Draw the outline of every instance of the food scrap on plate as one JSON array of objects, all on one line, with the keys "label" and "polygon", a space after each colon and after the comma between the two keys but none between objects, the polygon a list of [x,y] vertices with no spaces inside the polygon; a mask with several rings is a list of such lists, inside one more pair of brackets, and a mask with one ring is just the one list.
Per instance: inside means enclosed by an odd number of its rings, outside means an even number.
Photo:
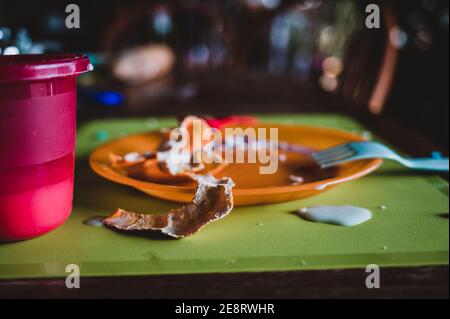
[{"label": "food scrap on plate", "polygon": [[156,158],[156,153],[152,152],[145,152],[141,153],[137,152],[132,152],[122,156],[115,154],[109,154],[110,163],[112,168],[117,169],[124,169],[135,166],[140,165],[147,165],[148,161]]},{"label": "food scrap on plate", "polygon": [[130,212],[120,209],[103,221],[106,225],[120,230],[157,231],[175,238],[181,238],[193,235],[202,228],[208,224],[223,218],[229,214],[233,207],[233,199],[232,188],[234,184],[230,178],[226,177],[219,180],[210,175],[194,176],[198,184],[192,202],[177,209],[173,209],[163,215],[147,214],[141,214]]},{"label": "food scrap on plate", "polygon": [[[194,116],[188,116],[182,120],[180,126],[167,132],[167,136],[162,141],[155,152],[148,151],[140,153],[138,152],[132,152],[122,156],[115,154],[110,154],[110,164],[113,169],[124,171],[131,168],[135,171],[139,168],[144,168],[156,165],[161,172],[175,177],[195,173],[199,173],[206,169],[205,165],[202,161],[202,156],[199,156],[206,144],[212,142],[211,138],[206,139],[202,136],[204,131],[211,128],[205,120]],[[189,134],[190,140],[188,143],[182,139],[173,138],[178,132],[181,136],[183,132]],[[198,145],[192,140],[194,135],[201,137],[200,145]],[[201,124],[198,126],[194,125],[195,120]],[[213,157],[220,163],[219,156]]]},{"label": "food scrap on plate", "polygon": [[[194,161],[194,157],[197,151],[201,151],[201,147],[209,143],[211,139],[202,139],[198,149],[195,148],[195,143],[184,144],[181,140],[167,138],[161,142],[156,152],[132,152],[122,156],[110,153],[110,163],[112,168],[125,171],[132,169],[144,169],[154,165],[163,174],[174,177],[185,176],[196,181],[197,185],[194,197],[192,202],[180,208],[171,210],[164,215],[140,214],[126,211],[118,208],[115,213],[103,220],[103,224],[117,229],[126,231],[137,230],[159,231],[164,234],[176,238],[182,238],[192,235],[209,223],[223,218],[229,214],[233,207],[233,199],[232,188],[234,184],[231,178],[225,177],[219,180],[210,174],[200,174],[206,168],[202,162]],[[198,134],[203,137],[202,131],[210,127],[206,121],[190,115],[181,122],[179,129],[183,129],[191,135]],[[193,125],[195,120],[201,121],[200,127]],[[185,156],[188,158],[181,158],[177,156]],[[197,132],[193,130],[201,130]]]}]

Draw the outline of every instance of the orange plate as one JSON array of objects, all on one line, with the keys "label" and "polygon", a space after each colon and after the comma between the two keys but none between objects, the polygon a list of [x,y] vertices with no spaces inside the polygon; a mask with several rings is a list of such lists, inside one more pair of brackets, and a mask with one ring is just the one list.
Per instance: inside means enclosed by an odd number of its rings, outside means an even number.
[{"label": "orange plate", "polygon": [[[331,169],[323,170],[314,167],[311,159],[308,155],[290,152],[280,157],[277,173],[269,175],[259,175],[259,164],[231,164],[219,170],[213,175],[217,177],[226,176],[232,177],[236,185],[233,191],[236,205],[245,205],[266,204],[294,200],[314,195],[326,190],[335,185],[362,177],[376,169],[382,163],[381,159],[364,160],[347,163]],[[109,153],[121,155],[135,151],[141,152],[155,150],[162,140],[164,135],[159,132],[149,132],[132,135],[118,139],[99,147],[93,151],[90,157],[90,166],[100,176],[118,183],[134,187],[146,193],[160,198],[183,203],[190,202],[194,193],[195,183],[187,180],[174,181],[170,184],[142,179],[132,178],[112,169],[109,165]],[[264,124],[251,125],[256,128],[278,128],[278,134],[280,142],[285,142],[314,150],[321,150],[335,145],[353,141],[363,141],[361,136],[335,129],[304,126],[272,124]],[[300,176],[305,179],[303,183],[296,185],[290,180],[290,175]]]}]

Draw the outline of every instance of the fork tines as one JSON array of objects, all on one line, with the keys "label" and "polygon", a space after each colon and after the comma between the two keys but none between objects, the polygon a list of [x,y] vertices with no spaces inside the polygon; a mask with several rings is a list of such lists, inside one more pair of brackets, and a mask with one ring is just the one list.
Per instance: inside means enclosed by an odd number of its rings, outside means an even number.
[{"label": "fork tines", "polygon": [[350,144],[342,144],[322,151],[313,153],[312,156],[317,163],[318,163],[320,167],[324,168],[328,167],[333,166],[355,155],[356,155],[356,151],[352,147]]}]

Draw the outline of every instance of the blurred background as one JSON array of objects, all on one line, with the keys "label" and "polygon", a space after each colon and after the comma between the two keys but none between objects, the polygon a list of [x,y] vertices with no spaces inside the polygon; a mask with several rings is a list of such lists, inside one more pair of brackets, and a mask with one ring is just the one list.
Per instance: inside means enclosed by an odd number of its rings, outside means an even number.
[{"label": "blurred background", "polygon": [[[79,120],[101,117],[206,114],[218,116],[233,113],[346,112],[366,112],[398,121],[403,126],[417,131],[443,149],[448,150],[449,92],[448,0],[378,1],[350,0],[190,0],[154,1],[121,0],[99,1],[0,1],[0,54],[14,54],[60,52],[81,52],[89,55],[96,71],[79,78]],[[365,25],[366,7],[371,2],[381,7],[381,29],[368,29]],[[79,29],[67,29],[65,7],[70,3],[76,3],[80,9],[81,24]]]}]

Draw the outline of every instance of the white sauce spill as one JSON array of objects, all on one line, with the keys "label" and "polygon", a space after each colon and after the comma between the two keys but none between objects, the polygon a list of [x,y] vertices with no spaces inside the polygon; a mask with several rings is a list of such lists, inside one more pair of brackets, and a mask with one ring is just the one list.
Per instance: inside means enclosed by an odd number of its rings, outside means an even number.
[{"label": "white sauce spill", "polygon": [[352,206],[314,206],[312,207],[308,207],[302,208],[297,211],[298,215],[307,220],[315,222],[334,224],[342,226],[354,226],[366,222],[372,218],[372,213],[368,209]]},{"label": "white sauce spill", "polygon": [[95,227],[99,227],[103,226],[103,217],[93,217],[95,218],[91,218],[84,221],[82,222],[86,225]]}]

